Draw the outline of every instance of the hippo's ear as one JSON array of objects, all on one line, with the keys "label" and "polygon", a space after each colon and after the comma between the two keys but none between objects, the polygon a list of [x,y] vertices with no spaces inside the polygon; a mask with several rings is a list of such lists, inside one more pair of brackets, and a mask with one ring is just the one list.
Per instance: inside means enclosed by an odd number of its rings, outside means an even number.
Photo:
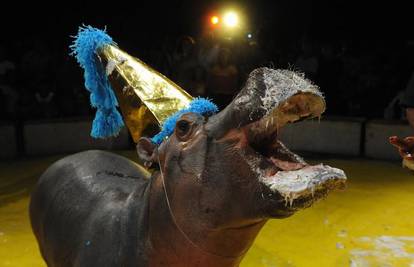
[{"label": "hippo's ear", "polygon": [[154,162],[156,149],[157,145],[152,142],[151,139],[145,137],[141,137],[138,141],[136,148],[137,150],[138,156],[139,156],[141,160],[143,160],[146,167],[150,167],[153,162]]}]

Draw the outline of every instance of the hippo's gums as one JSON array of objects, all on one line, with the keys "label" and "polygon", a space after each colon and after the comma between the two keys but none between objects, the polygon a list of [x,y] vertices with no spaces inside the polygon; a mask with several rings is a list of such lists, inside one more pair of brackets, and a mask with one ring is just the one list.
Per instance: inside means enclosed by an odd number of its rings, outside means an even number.
[{"label": "hippo's gums", "polygon": [[159,146],[155,145],[147,138],[141,138],[137,145],[138,154],[147,166],[152,165],[157,169],[151,175],[136,163],[117,155],[101,151],[88,151],[66,157],[53,164],[41,177],[32,195],[30,207],[30,218],[42,255],[48,266],[210,266],[224,267],[238,266],[264,224],[271,218],[284,218],[310,205],[327,194],[330,190],[344,187],[346,179],[344,171],[321,164],[309,165],[300,157],[288,150],[278,139],[278,130],[286,124],[308,118],[319,117],[326,107],[319,89],[301,76],[291,71],[260,68],[251,73],[244,87],[234,100],[221,112],[208,118],[192,113],[186,113],[177,121],[174,133]]}]

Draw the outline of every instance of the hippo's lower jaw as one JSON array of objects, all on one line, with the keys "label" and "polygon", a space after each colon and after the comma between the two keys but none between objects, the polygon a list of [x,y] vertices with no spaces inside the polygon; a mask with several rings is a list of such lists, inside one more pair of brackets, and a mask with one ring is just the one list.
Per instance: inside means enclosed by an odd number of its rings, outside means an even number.
[{"label": "hippo's lower jaw", "polygon": [[307,163],[299,156],[290,151],[277,139],[278,131],[285,124],[298,121],[309,118],[319,117],[324,110],[324,104],[323,100],[320,96],[308,93],[298,93],[293,96],[270,112],[267,116],[244,127],[244,132],[247,139],[246,152],[246,156],[251,165],[253,171],[257,173],[259,180],[269,189],[270,194],[284,201],[285,211],[288,216],[296,211],[310,206],[317,200],[327,195],[330,190],[337,189],[343,189],[346,181],[346,175],[342,170],[321,164],[312,166]]},{"label": "hippo's lower jaw", "polygon": [[318,165],[312,166],[308,165],[298,170],[286,171],[280,171],[272,176],[262,176],[261,180],[272,192],[280,194],[284,198],[286,207],[287,205],[289,211],[294,211],[311,206],[315,201],[327,195],[330,190],[337,189],[344,189],[346,178],[345,174],[342,170],[321,164]]}]

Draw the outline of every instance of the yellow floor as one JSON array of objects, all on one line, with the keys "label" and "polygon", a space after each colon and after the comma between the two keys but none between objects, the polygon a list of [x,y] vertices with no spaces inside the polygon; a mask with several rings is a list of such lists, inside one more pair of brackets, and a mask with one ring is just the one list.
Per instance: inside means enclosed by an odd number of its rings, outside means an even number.
[{"label": "yellow floor", "polygon": [[[288,219],[270,221],[264,228],[241,265],[242,267],[281,266],[315,266],[319,267],[330,266],[414,266],[414,176],[401,168],[397,163],[362,160],[324,160],[330,165],[344,169],[349,177],[349,185],[346,191],[333,193],[326,199],[318,203],[311,208],[300,212]],[[0,163],[0,266],[30,267],[45,266],[41,259],[29,225],[27,212],[28,200],[28,193],[41,172],[58,157],[41,158]]]}]

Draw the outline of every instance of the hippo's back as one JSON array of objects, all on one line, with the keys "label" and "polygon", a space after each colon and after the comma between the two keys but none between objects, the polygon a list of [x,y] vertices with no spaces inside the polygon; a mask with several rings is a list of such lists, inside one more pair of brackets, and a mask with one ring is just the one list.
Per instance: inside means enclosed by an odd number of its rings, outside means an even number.
[{"label": "hippo's back", "polygon": [[83,152],[66,157],[56,162],[45,171],[32,194],[30,206],[30,218],[42,255],[49,266],[129,266],[128,261],[136,257],[136,251],[145,229],[138,229],[141,224],[145,224],[145,216],[148,203],[149,173],[139,165],[121,156],[107,152],[94,150]]}]

